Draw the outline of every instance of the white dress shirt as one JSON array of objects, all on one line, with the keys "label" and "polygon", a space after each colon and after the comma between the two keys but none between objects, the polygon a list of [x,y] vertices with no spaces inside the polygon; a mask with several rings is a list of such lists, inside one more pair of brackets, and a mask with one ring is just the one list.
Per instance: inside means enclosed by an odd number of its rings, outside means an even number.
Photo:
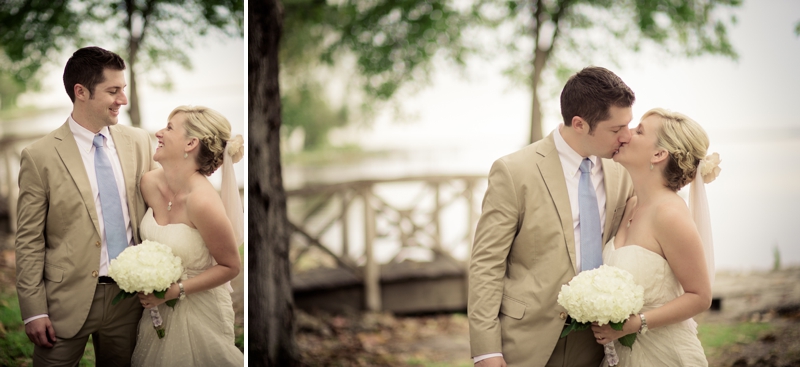
[{"label": "white dress shirt", "polygon": [[[565,125],[561,124],[553,132],[556,149],[559,156],[567,187],[573,221],[573,227],[575,244],[576,265],[580,272],[581,267],[579,198],[580,165],[584,158],[589,158],[592,163],[591,176],[592,183],[596,192],[601,223],[601,236],[604,228],[606,216],[606,210],[605,206],[606,198],[602,165],[602,160],[595,156],[583,157],[574,150],[562,137],[560,130]],[[493,357],[503,357],[502,353],[489,353],[491,354],[480,355],[473,358],[474,363]]]},{"label": "white dress shirt", "polygon": [[[109,261],[108,257],[107,242],[104,228],[104,224],[95,168],[95,149],[93,141],[95,134],[81,126],[70,116],[69,119],[69,125],[78,146],[91,187],[98,219],[101,236],[101,254],[99,268],[99,276],[106,276],[108,273],[108,267]],[[127,195],[124,178],[120,161],[116,150],[116,146],[110,133],[108,127],[103,127],[99,133],[105,137],[104,142],[104,151],[107,155],[111,164],[120,198],[124,221],[126,225],[126,234],[129,246],[133,244],[133,235],[128,208]]]}]

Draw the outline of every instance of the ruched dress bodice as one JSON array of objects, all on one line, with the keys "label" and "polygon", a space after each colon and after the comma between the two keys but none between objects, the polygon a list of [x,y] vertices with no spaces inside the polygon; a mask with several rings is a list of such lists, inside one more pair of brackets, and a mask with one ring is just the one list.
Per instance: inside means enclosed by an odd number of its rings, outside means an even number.
[{"label": "ruched dress bodice", "polygon": [[[159,305],[158,309],[163,319],[166,335],[162,340],[158,338],[153,328],[149,310],[145,310],[140,321],[136,348],[133,357],[132,366],[243,366],[243,353],[234,345],[234,314],[230,293],[230,286],[226,284],[208,290],[186,295],[184,299],[177,302],[174,309],[164,304]],[[151,209],[147,210],[140,226],[141,239],[162,243],[170,247],[175,255],[181,258],[184,267],[183,280],[196,276],[216,264],[197,229],[192,228],[185,224],[174,224],[160,225],[156,222]]]},{"label": "ruched dress bodice", "polygon": [[[620,367],[647,366],[708,366],[703,349],[697,337],[696,324],[691,318],[682,322],[653,329],[642,335],[638,335],[632,348],[625,347],[615,340],[615,347],[620,357]],[[626,270],[632,274],[636,282],[644,288],[644,304],[642,312],[659,307],[685,293],[666,260],[658,254],[640,246],[630,245],[614,248],[614,237],[605,246],[603,253],[603,263]]]}]

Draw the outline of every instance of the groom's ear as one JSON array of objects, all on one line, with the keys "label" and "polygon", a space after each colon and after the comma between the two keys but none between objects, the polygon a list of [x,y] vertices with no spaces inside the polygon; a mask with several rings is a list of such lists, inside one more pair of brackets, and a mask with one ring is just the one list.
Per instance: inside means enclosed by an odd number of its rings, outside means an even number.
[{"label": "groom's ear", "polygon": [[81,84],[77,83],[73,85],[73,90],[75,98],[77,101],[79,99],[84,101],[90,99],[91,95],[86,87]]},{"label": "groom's ear", "polygon": [[577,132],[581,132],[584,130],[588,131],[589,130],[589,126],[587,122],[583,120],[580,116],[573,116],[571,123],[571,127]]}]

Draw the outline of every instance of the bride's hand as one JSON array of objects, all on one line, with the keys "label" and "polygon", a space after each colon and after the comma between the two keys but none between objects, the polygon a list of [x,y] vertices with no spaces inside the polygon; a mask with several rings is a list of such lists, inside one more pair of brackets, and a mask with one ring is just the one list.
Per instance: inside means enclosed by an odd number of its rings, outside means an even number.
[{"label": "bride's hand", "polygon": [[153,308],[167,301],[178,297],[171,291],[175,288],[175,284],[172,284],[167,290],[164,299],[156,297],[154,293],[146,294],[139,292],[137,295],[141,303],[144,308]]},{"label": "bride's hand", "polygon": [[141,305],[145,308],[153,308],[157,306],[166,301],[166,299],[161,299],[157,297],[152,293],[146,295],[139,291],[138,295]]},{"label": "bride's hand", "polygon": [[626,335],[637,332],[640,326],[641,321],[637,315],[631,315],[627,321],[623,324],[623,330],[619,331],[612,328],[610,324],[607,324],[600,326],[595,322],[591,327],[598,344],[604,345],[620,338]]}]

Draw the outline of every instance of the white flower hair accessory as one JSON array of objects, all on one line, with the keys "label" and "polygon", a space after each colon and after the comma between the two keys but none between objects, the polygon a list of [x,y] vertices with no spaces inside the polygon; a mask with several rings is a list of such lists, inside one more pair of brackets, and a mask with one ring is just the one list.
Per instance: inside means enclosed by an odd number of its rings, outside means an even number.
[{"label": "white flower hair accessory", "polygon": [[227,142],[226,151],[231,156],[233,163],[237,163],[243,158],[244,152],[244,143],[242,135],[237,135]]},{"label": "white flower hair accessory", "polygon": [[721,160],[719,154],[715,152],[715,153],[709,155],[700,161],[698,168],[703,179],[703,182],[707,184],[715,180],[718,176],[721,170],[719,166]]}]

